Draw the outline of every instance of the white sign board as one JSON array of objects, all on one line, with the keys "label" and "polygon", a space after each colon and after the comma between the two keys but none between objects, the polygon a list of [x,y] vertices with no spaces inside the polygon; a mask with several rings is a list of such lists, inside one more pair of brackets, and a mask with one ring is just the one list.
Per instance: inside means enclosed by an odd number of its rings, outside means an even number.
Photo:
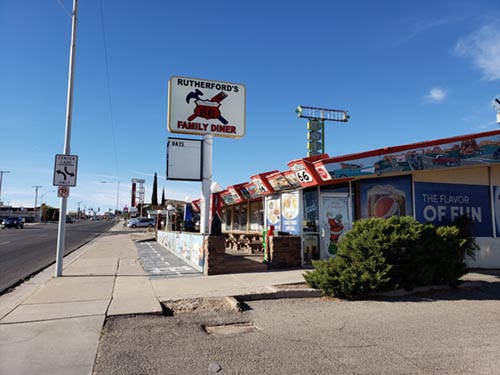
[{"label": "white sign board", "polygon": [[72,187],[76,186],[77,174],[78,156],[74,155],[57,154],[55,157],[55,162],[53,182],[53,186],[68,186]]},{"label": "white sign board", "polygon": [[202,181],[202,140],[179,138],[173,138],[169,137],[167,147],[167,180],[177,180]]},{"label": "white sign board", "polygon": [[169,81],[168,108],[168,130],[173,133],[195,134],[200,135],[209,134],[220,137],[239,138],[245,136],[246,98],[246,90],[244,85],[239,84],[184,77],[171,77]]}]

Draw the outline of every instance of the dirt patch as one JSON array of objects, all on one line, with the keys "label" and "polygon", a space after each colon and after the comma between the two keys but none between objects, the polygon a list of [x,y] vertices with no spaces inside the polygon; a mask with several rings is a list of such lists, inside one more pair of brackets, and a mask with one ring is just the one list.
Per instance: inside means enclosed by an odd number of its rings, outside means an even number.
[{"label": "dirt patch", "polygon": [[288,284],[274,285],[273,287],[279,290],[295,290],[306,289],[310,289],[310,287],[305,283],[296,283],[292,284]]},{"label": "dirt patch", "polygon": [[233,298],[227,297],[221,298],[194,298],[163,302],[162,305],[165,315],[170,316],[177,314],[207,311],[221,313],[236,312],[240,312],[241,308],[239,302]]}]

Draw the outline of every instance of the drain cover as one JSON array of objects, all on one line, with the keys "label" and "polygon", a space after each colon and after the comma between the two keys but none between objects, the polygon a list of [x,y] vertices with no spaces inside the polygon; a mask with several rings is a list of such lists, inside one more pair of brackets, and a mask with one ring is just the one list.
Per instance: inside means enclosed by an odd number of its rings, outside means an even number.
[{"label": "drain cover", "polygon": [[238,323],[221,325],[213,326],[204,326],[205,331],[209,334],[225,335],[229,335],[256,332],[260,330],[252,323],[248,322]]}]

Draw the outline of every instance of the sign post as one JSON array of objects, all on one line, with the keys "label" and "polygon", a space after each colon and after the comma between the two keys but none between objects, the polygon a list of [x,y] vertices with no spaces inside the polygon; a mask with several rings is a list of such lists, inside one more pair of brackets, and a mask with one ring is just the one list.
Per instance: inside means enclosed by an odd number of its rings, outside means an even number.
[{"label": "sign post", "polygon": [[168,130],[172,133],[179,133],[203,136],[202,156],[202,193],[200,219],[200,233],[209,234],[210,199],[211,193],[210,187],[212,183],[212,157],[213,137],[241,138],[245,135],[246,99],[246,91],[245,86],[240,84],[174,76],[169,81]]},{"label": "sign post", "polygon": [[[69,72],[68,79],[67,104],[66,111],[65,141],[64,144],[64,155],[70,156],[71,142],[72,118],[73,97],[74,67],[74,61],[76,46],[77,11],[78,7],[78,0],[73,0],[72,27],[70,50]],[[59,215],[58,234],[56,257],[56,266],[55,277],[59,277],[62,276],[63,257],[65,249],[65,230],[67,203],[67,198],[63,197],[62,196]],[[76,186],[76,167],[75,165],[74,181],[73,185],[68,184],[67,186]],[[66,176],[70,174],[63,171]],[[56,182],[56,176],[54,176],[54,182]]]}]

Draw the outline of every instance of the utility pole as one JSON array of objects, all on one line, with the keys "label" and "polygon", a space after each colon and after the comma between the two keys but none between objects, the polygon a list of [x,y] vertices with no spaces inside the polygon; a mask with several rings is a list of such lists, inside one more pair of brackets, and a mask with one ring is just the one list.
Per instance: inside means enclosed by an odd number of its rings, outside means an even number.
[{"label": "utility pole", "polygon": [[[76,38],[77,12],[78,0],[73,0],[72,26],[69,67],[68,86],[67,99],[65,135],[64,154],[69,156],[71,153],[71,138],[72,116],[73,96],[74,66],[74,60],[76,48]],[[55,277],[62,277],[63,259],[65,248],[65,227],[66,221],[67,201],[67,197],[61,197],[58,228],[58,234],[56,258]]]},{"label": "utility pole", "polygon": [[80,201],[78,202],[77,203],[77,219],[80,219],[80,214],[81,216],[80,211],[80,204],[84,201]]},{"label": "utility pole", "polygon": [[10,173],[10,171],[2,171],[4,170],[0,171],[0,205],[2,205],[1,196],[1,190],[2,184],[3,174]]},{"label": "utility pole", "polygon": [[33,222],[36,223],[36,209],[38,193],[38,189],[42,187],[43,186],[36,185],[35,186],[31,186],[35,188],[35,198],[34,211],[34,215]]}]

